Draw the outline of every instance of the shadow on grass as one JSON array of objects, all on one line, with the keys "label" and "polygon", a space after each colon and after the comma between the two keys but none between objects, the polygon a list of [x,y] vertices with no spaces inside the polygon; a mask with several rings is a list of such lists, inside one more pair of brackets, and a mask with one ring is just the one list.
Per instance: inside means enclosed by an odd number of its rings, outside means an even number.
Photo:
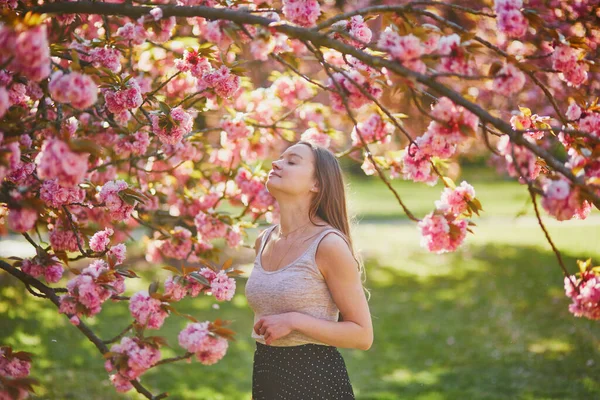
[{"label": "shadow on grass", "polygon": [[[375,331],[375,343],[368,352],[341,348],[358,399],[583,399],[600,398],[600,356],[599,345],[600,329],[595,322],[572,317],[567,310],[568,302],[562,291],[560,272],[551,253],[528,247],[485,245],[434,258],[420,251],[410,254],[396,266],[378,265],[376,260],[370,260],[366,266],[375,278],[366,282],[372,293],[370,305]],[[5,280],[0,290],[0,341],[37,354],[31,373],[44,384],[38,399],[109,399],[142,398],[132,393],[122,395],[115,393],[109,383],[97,350],[63,318],[56,318],[56,308],[43,300],[31,298],[20,285],[6,285]],[[226,358],[212,366],[204,366],[196,362],[166,365],[150,371],[142,377],[142,382],[156,394],[166,390],[174,399],[249,399],[254,343],[250,337],[252,314],[243,297],[245,280],[239,279],[235,299],[229,303],[219,303],[219,309],[213,309],[214,302],[208,297],[184,300],[177,308],[202,320],[210,320],[219,317],[231,320],[238,340],[231,343]],[[127,308],[116,304],[106,304],[95,327],[102,338],[112,337],[131,321]],[[177,342],[177,334],[188,321],[172,315],[158,334],[167,337],[172,350],[163,350],[163,357],[182,354]],[[418,276],[402,270],[400,266],[405,262],[422,263],[444,263],[443,273]],[[566,262],[572,265],[575,261],[566,256]]]}]

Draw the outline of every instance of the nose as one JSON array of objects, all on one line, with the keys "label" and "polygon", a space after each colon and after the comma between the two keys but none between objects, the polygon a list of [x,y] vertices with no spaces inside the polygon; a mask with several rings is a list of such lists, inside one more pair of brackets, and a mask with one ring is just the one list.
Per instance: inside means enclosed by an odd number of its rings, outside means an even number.
[{"label": "nose", "polygon": [[273,170],[277,170],[281,169],[277,162],[280,160],[275,160],[272,162],[272,166]]}]

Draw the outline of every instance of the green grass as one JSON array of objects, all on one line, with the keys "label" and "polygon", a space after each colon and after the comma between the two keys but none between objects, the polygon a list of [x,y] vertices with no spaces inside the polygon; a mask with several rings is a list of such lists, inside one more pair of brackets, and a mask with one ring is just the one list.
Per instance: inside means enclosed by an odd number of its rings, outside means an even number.
[{"label": "green grass", "polygon": [[[365,284],[371,291],[370,307],[375,331],[374,346],[367,352],[341,348],[358,399],[414,399],[425,400],[460,399],[519,399],[528,400],[600,398],[600,325],[596,322],[573,317],[568,312],[568,300],[564,295],[560,268],[536,222],[529,219],[514,220],[510,215],[522,206],[521,202],[498,199],[493,193],[513,200],[521,190],[526,198],[524,187],[506,182],[473,182],[485,208],[487,201],[490,219],[482,219],[457,253],[440,255],[429,254],[419,246],[419,236],[414,223],[389,224],[376,218],[401,210],[383,184],[372,180],[371,184],[353,182],[363,222],[355,230],[354,239],[366,258],[367,280]],[[0,273],[0,342],[35,354],[31,375],[42,381],[35,399],[142,399],[132,391],[125,395],[116,393],[108,381],[103,362],[96,349],[48,302],[29,295],[18,282]],[[233,321],[230,327],[238,333],[224,359],[212,366],[181,362],[155,368],[141,377],[143,384],[155,394],[166,391],[175,399],[249,399],[254,343],[251,338],[252,315],[244,296],[245,278],[240,278],[233,302],[216,304],[210,297],[187,299],[177,305],[179,311],[191,314],[202,320],[219,317]],[[600,258],[600,227],[586,221],[556,224],[543,217],[571,272],[575,270],[575,259],[593,257],[597,265]],[[116,303],[106,303],[98,317],[85,320],[103,339],[114,336],[131,321],[127,308]],[[423,214],[431,209],[441,189],[438,185],[429,195],[422,185],[406,185],[406,198]],[[177,333],[188,321],[172,315],[158,333],[167,337],[172,349],[163,350],[164,358],[182,354],[177,342]],[[151,265],[143,274],[145,280],[131,280],[126,295],[147,285],[151,278],[164,278],[167,272]],[[242,264],[240,268],[249,273],[251,264]],[[249,249],[242,261],[253,258]]]}]

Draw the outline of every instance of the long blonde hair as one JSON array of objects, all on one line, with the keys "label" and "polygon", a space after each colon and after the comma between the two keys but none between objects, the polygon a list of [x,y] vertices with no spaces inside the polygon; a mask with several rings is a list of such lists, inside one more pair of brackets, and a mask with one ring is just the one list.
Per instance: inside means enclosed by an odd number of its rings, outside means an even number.
[{"label": "long blonde hair", "polygon": [[[366,273],[363,260],[355,249],[351,236],[350,221],[347,210],[346,193],[346,186],[341,167],[334,153],[328,149],[310,142],[301,140],[296,143],[309,146],[313,153],[315,160],[315,178],[318,180],[319,190],[313,198],[309,210],[309,220],[314,223],[313,218],[317,216],[324,220],[333,227],[343,233],[349,243],[352,254],[357,263],[362,282],[366,281]],[[363,285],[363,289],[368,293],[370,298],[370,292]]]}]

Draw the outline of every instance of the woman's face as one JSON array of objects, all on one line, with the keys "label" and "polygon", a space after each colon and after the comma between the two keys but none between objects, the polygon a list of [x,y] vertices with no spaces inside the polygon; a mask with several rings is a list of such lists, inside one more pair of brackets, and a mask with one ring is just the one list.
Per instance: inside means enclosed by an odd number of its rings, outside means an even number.
[{"label": "woman's face", "polygon": [[275,196],[279,193],[284,193],[292,195],[297,195],[308,194],[315,191],[317,182],[314,176],[314,167],[315,159],[311,148],[303,144],[296,144],[286,149],[277,160],[272,161],[272,169],[269,173],[266,185],[270,193]]}]

